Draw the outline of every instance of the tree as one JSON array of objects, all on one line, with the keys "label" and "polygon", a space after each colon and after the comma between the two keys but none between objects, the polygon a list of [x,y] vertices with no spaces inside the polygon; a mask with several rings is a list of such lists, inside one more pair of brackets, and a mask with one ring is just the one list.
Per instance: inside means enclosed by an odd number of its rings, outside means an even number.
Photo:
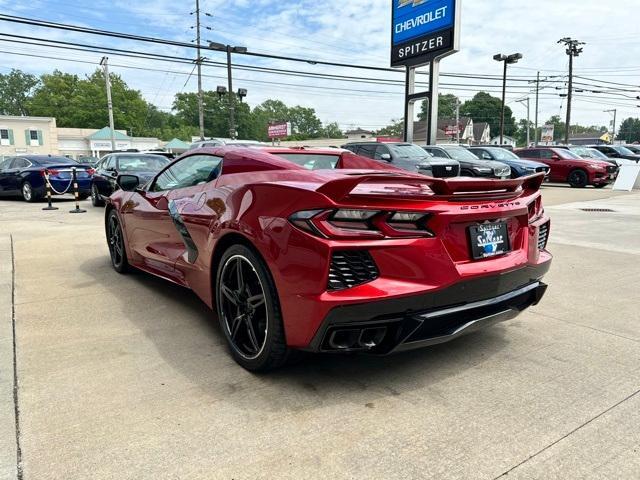
[{"label": "tree", "polygon": [[519,146],[527,146],[527,126],[529,126],[529,130],[530,142],[533,142],[535,138],[535,130],[533,122],[529,122],[525,119],[521,119],[517,125],[517,130],[515,134],[515,138]]},{"label": "tree", "polygon": [[634,118],[629,117],[621,123],[619,132],[617,136],[618,139],[630,144],[636,142],[640,142],[640,119]]},{"label": "tree", "polygon": [[33,75],[14,69],[7,75],[0,74],[0,115],[4,115],[25,116],[29,115],[27,103],[30,96],[33,90],[39,83],[38,78]]},{"label": "tree", "polygon": [[377,131],[376,134],[379,136],[386,136],[398,138],[403,136],[404,128],[404,119],[392,119],[391,124]]},{"label": "tree", "polygon": [[[465,102],[460,109],[460,115],[472,118],[474,122],[488,122],[493,136],[499,135],[501,125],[500,124],[502,105],[502,100],[485,92],[479,92],[472,99]],[[505,109],[505,135],[511,136],[515,135],[517,129],[516,122],[511,109],[507,106]]]},{"label": "tree", "polygon": [[323,131],[323,137],[330,139],[335,139],[343,137],[343,133],[340,128],[338,122],[333,122],[324,126]]},{"label": "tree", "polygon": [[[451,118],[455,117],[456,109],[456,105],[459,100],[454,94],[439,94],[438,99],[438,114],[439,118]],[[425,121],[428,119],[429,111],[429,101],[422,101],[421,110],[418,116],[421,121]]]}]

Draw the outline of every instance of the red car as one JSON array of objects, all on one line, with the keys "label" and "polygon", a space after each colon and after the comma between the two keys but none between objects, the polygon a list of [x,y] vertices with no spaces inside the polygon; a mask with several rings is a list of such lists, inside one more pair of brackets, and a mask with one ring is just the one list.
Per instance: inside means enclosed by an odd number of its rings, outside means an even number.
[{"label": "red car", "polygon": [[512,318],[541,300],[547,286],[541,282],[553,259],[546,248],[550,224],[542,206],[540,190],[544,174],[511,180],[463,179],[436,179],[402,171],[379,170],[377,162],[338,150],[273,150],[221,147],[187,152],[142,187],[134,175],[119,175],[119,190],[108,199],[105,226],[113,266],[119,273],[134,267],[192,289],[217,315],[234,359],[247,370],[266,370],[283,365],[291,351],[391,353],[444,342],[480,327]]},{"label": "red car", "polygon": [[541,147],[518,149],[514,151],[520,158],[545,163],[551,168],[549,178],[550,182],[568,183],[575,188],[583,188],[591,184],[597,188],[602,188],[608,185],[618,172],[616,167],[605,161],[586,159],[565,148]]}]

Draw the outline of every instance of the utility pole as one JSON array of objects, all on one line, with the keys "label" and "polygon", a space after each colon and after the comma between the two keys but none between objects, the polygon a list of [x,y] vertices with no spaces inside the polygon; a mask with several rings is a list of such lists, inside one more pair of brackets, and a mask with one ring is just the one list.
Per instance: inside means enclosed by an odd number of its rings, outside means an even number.
[{"label": "utility pole", "polygon": [[459,99],[456,98],[456,136],[457,144],[461,143],[460,142],[460,120],[459,116],[460,110],[460,103]]},{"label": "utility pole", "polygon": [[196,65],[197,63],[198,91],[198,103],[199,121],[200,139],[204,141],[204,105],[202,83],[202,61],[200,45],[201,45],[201,34],[200,11],[200,1],[196,0],[196,9],[195,13],[196,17],[196,34],[197,56]]},{"label": "utility pole", "polygon": [[[527,133],[526,146],[528,147],[530,144],[530,98],[528,97],[526,98],[527,116]],[[519,100],[518,103],[522,103],[526,100]]]},{"label": "utility pole", "polygon": [[569,57],[569,75],[567,99],[567,112],[566,121],[565,144],[569,145],[571,115],[572,102],[573,84],[573,59],[583,52],[583,48],[579,47],[586,44],[585,43],[569,38],[571,37],[566,37],[559,40],[558,43],[566,45],[566,52]]},{"label": "utility pole", "polygon": [[232,74],[231,55],[233,47],[230,45],[226,45],[227,61],[228,88],[229,96],[229,123],[230,125],[229,130],[231,139],[236,139],[235,114],[235,95],[233,91]]},{"label": "utility pole", "polygon": [[111,89],[110,76],[108,66],[108,57],[104,56],[101,61],[100,64],[103,68],[105,78],[108,108],[109,120],[110,132],[111,146],[112,152],[116,150],[115,131],[113,111],[113,105],[112,100]]},{"label": "utility pole", "polygon": [[538,143],[539,138],[538,133],[538,126],[539,104],[539,95],[540,77],[540,73],[539,71],[537,72],[536,87],[535,112],[535,128],[534,135],[535,139],[534,140],[536,146]]},{"label": "utility pole", "polygon": [[613,109],[609,110],[605,110],[604,112],[607,113],[612,113],[614,114],[613,125],[613,132],[612,139],[611,143],[614,144],[616,136],[617,116],[617,109]]}]

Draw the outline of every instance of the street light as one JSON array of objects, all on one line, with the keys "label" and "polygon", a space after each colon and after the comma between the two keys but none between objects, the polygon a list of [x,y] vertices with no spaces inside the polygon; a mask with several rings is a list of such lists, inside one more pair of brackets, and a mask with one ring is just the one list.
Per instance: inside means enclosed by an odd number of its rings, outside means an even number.
[{"label": "street light", "polygon": [[502,98],[501,124],[500,139],[500,145],[502,145],[504,139],[505,113],[506,91],[507,65],[517,63],[524,56],[520,53],[510,54],[512,55],[497,54],[492,58],[496,61],[504,63],[503,87]]},{"label": "street light", "polygon": [[[210,42],[208,47],[212,50],[226,52],[227,56],[228,91],[229,95],[229,124],[230,136],[232,139],[236,137],[235,118],[235,101],[233,93],[232,73],[231,54],[234,53],[244,54],[248,52],[246,47],[227,45],[215,42]],[[247,95],[246,89],[240,89],[238,93],[240,99]],[[221,92],[220,87],[218,87],[217,93],[222,96],[224,93]]]}]

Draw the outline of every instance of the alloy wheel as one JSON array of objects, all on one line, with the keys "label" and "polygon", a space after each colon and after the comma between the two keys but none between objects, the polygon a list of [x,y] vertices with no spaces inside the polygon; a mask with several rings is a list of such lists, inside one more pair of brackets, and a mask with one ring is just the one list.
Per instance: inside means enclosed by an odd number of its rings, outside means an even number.
[{"label": "alloy wheel", "polygon": [[32,188],[30,184],[27,182],[23,184],[22,189],[22,193],[23,197],[27,202],[31,201],[33,194]]},{"label": "alloy wheel", "polygon": [[111,258],[114,266],[118,267],[123,264],[124,256],[124,245],[123,238],[118,219],[114,214],[109,218],[108,225],[108,242]]},{"label": "alloy wheel", "polygon": [[241,255],[236,255],[229,258],[224,265],[220,279],[218,300],[220,304],[223,321],[228,336],[233,346],[240,355],[247,359],[253,359],[259,356],[265,347],[268,327],[268,313],[263,285],[252,263],[245,257]]}]

